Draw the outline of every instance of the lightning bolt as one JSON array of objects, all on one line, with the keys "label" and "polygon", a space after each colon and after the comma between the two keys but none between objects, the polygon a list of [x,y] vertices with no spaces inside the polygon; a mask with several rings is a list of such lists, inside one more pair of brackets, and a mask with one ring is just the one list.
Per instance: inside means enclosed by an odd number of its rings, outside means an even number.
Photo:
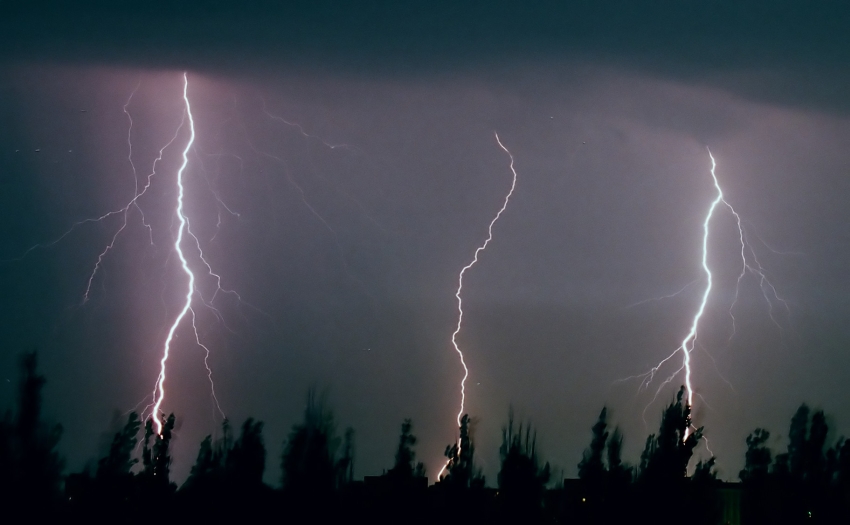
[{"label": "lightning bolt", "polygon": [[[223,288],[221,276],[215,272],[205,257],[199,240],[191,229],[189,219],[184,210],[184,175],[195,139],[194,121],[188,96],[188,75],[183,73],[183,100],[185,108],[183,119],[168,142],[161,148],[153,161],[150,173],[143,179],[139,177],[133,157],[133,142],[134,123],[129,107],[141,84],[136,85],[124,104],[122,109],[128,120],[127,142],[128,150],[127,158],[134,177],[133,197],[122,206],[97,216],[75,222],[62,234],[50,241],[33,245],[15,260],[22,260],[35,250],[48,248],[60,242],[79,228],[90,223],[99,223],[115,217],[120,219],[119,225],[100,252],[88,276],[82,299],[83,304],[89,301],[94,283],[102,267],[104,261],[128,227],[131,214],[137,211],[153,246],[153,233],[139,201],[150,189],[159,164],[162,160],[164,153],[179,137],[182,129],[188,123],[189,139],[182,153],[182,163],[177,171],[176,180],[178,192],[175,212],[179,225],[173,247],[188,282],[182,307],[170,327],[164,344],[159,373],[150,403],[142,412],[143,416],[149,409],[159,434],[163,428],[158,415],[165,397],[166,365],[176,331],[187,314],[191,312],[191,322],[195,343],[205,352],[204,363],[209,380],[214,407],[221,416],[225,417],[217,397],[209,363],[210,349],[202,341],[198,331],[196,313],[191,307],[196,290],[202,303],[223,323],[223,316],[213,304],[220,293],[235,296],[240,305],[245,303],[236,291]],[[206,276],[214,279],[215,291],[207,301],[195,286],[196,278],[183,251],[185,237],[191,238],[198,257],[206,269]],[[218,202],[223,204],[217,194],[213,192]]]},{"label": "lightning bolt", "polygon": [[724,200],[723,193],[715,173],[716,163],[714,158],[709,151],[712,165],[711,172],[713,183],[717,192],[717,196],[711,203],[703,224],[702,267],[706,277],[706,286],[699,306],[694,318],[690,329],[677,351],[681,351],[683,355],[683,365],[685,372],[685,384],[688,396],[688,404],[693,405],[693,390],[691,382],[691,376],[690,355],[693,350],[697,335],[699,322],[703,315],[713,284],[713,276],[707,262],[708,251],[709,224],[718,204],[722,202],[726,204],[734,214],[739,217],[732,207]]},{"label": "lightning bolt", "polygon": [[[239,297],[235,291],[221,289],[221,277],[213,271],[211,266],[205,259],[198,238],[191,232],[189,219],[184,212],[184,199],[185,191],[183,178],[188,162],[188,156],[195,139],[194,121],[188,96],[188,75],[184,72],[183,98],[185,105],[185,119],[188,120],[190,136],[182,153],[182,163],[177,172],[176,181],[178,192],[177,203],[175,211],[179,224],[174,244],[174,250],[178,257],[183,272],[187,278],[185,297],[182,307],[169,329],[164,343],[162,357],[160,361],[160,372],[156,382],[153,394],[154,403],[151,414],[158,433],[162,432],[162,423],[159,417],[160,410],[166,394],[165,385],[167,363],[176,331],[187,314],[191,312],[192,326],[196,344],[205,350],[204,362],[211,386],[211,393],[216,406],[224,418],[224,414],[217,399],[208,360],[211,350],[201,342],[196,325],[196,313],[191,307],[195,291],[195,275],[191,269],[182,248],[184,234],[193,239],[200,259],[207,269],[209,275],[216,279],[217,287],[216,294],[219,290],[228,293],[232,293]],[[217,314],[219,314],[210,302],[202,301]]]},{"label": "lightning bolt", "polygon": [[[711,163],[710,172],[716,195],[709,207],[703,222],[702,254],[701,264],[706,284],[699,304],[688,331],[681,343],[675,350],[647,372],[630,378],[642,378],[640,388],[649,386],[659,369],[678,354],[682,355],[682,365],[660,384],[650,405],[657,399],[663,387],[671,382],[680,374],[684,373],[684,386],[687,392],[687,403],[693,407],[694,391],[691,380],[692,374],[691,355],[696,346],[700,321],[704,315],[707,303],[713,287],[713,276],[708,264],[708,242],[710,231],[709,226],[717,208],[722,205],[728,209],[736,221],[738,241],[740,245],[741,267],[736,284],[735,298],[729,310],[729,314],[732,320],[732,338],[735,333],[735,324],[734,307],[738,300],[741,283],[748,274],[755,276],[767,304],[769,317],[781,331],[781,327],[774,315],[773,299],[780,302],[788,312],[788,302],[779,296],[775,287],[770,281],[754,250],[748,241],[741,217],[732,205],[726,200],[716,174],[716,161],[708,148],[707,150]],[[685,434],[684,439],[688,436],[690,429]],[[684,288],[675,294],[681,293]]]},{"label": "lightning bolt", "polygon": [[[287,162],[281,157],[266,151],[255,145],[250,139],[247,131],[243,125],[246,143],[253,153],[259,157],[264,157],[282,166],[286,180],[296,191],[303,205],[330,234],[336,247],[342,268],[347,277],[358,286],[363,294],[374,301],[374,296],[364,282],[353,274],[337,231],[325,217],[311,203],[304,186],[298,182],[291,172]],[[262,100],[262,113],[272,121],[280,122],[293,129],[305,139],[316,141],[329,150],[341,149],[359,155],[365,155],[362,151],[355,147],[344,143],[330,143],[320,136],[307,132],[301,124],[286,119],[272,113],[267,109],[265,100]],[[384,231],[383,227],[368,213],[362,203],[346,192],[340,190],[334,185],[329,183],[336,191],[355,203],[370,221]],[[320,179],[328,183],[327,179],[317,174]]]},{"label": "lightning bolt", "polygon": [[146,222],[144,213],[138,202],[147,192],[156,173],[156,166],[161,161],[164,152],[177,138],[178,132],[159,150],[158,156],[154,159],[151,171],[146,177],[144,186],[139,192],[139,180],[133,159],[132,140],[133,120],[128,108],[140,85],[139,83],[131,93],[123,107],[123,111],[127,117],[129,123],[127,136],[128,152],[127,158],[133,172],[135,188],[133,198],[120,208],[112,210],[95,217],[91,217],[75,222],[62,234],[50,241],[33,245],[17,257],[5,261],[18,261],[22,260],[35,250],[49,248],[59,243],[80,227],[90,223],[98,223],[115,216],[122,216],[122,224],[98,256],[97,260],[87,280],[82,302],[86,303],[89,299],[92,285],[105,257],[114,247],[116,242],[120,235],[127,227],[131,209],[136,209],[140,214],[143,225],[147,228],[150,238],[150,244],[153,245],[152,231],[150,226]]},{"label": "lightning bolt", "polygon": [[[119,229],[115,232],[110,241],[99,254],[96,262],[89,276],[83,298],[83,304],[89,300],[93,283],[96,276],[102,265],[104,259],[114,247],[118,238],[128,225],[128,216],[131,208],[135,208],[141,216],[142,224],[147,228],[151,245],[153,245],[153,236],[151,227],[146,222],[144,213],[138,203],[139,199],[150,189],[152,177],[156,174],[156,165],[162,158],[164,151],[177,139],[179,129],[167,144],[160,149],[158,155],[154,160],[151,173],[147,175],[145,186],[139,192],[135,168],[130,157],[128,159],[133,167],[134,176],[136,183],[135,195],[125,206],[118,210],[109,212],[94,220],[96,222],[117,214],[122,214],[122,223]],[[86,220],[76,223],[66,234],[70,232],[77,226],[90,221]],[[130,125],[132,129],[132,119],[126,109],[126,104],[124,110],[130,120]],[[128,131],[128,144],[131,149],[130,135]]]},{"label": "lightning bolt", "polygon": [[[497,132],[493,133],[498,145],[508,156],[510,160],[509,168],[512,174],[512,180],[511,185],[502,205],[488,226],[488,235],[485,241],[475,251],[472,261],[462,268],[458,277],[458,285],[455,295],[457,300],[458,318],[456,327],[451,337],[451,342],[458,356],[464,372],[460,385],[461,398],[459,411],[456,418],[458,427],[460,427],[465,405],[465,383],[469,374],[469,370],[464,358],[464,355],[457,341],[457,337],[461,330],[464,315],[462,298],[463,280],[465,273],[473,267],[478,261],[480,253],[485,250],[493,237],[493,227],[505,210],[516,186],[517,176],[514,166],[514,158],[510,151],[504,146],[499,137]],[[437,476],[438,480],[449,464],[446,463]]]},{"label": "lightning bolt", "polygon": [[362,154],[360,150],[347,144],[341,143],[337,144],[328,142],[320,136],[307,132],[302,125],[296,122],[293,122],[272,113],[268,111],[264,98],[262,101],[262,110],[265,115],[271,119],[283,123],[288,126],[297,130],[299,134],[306,139],[312,139],[318,141],[326,147],[332,150],[340,148]]},{"label": "lightning bolt", "polygon": [[681,294],[687,289],[698,282],[700,279],[694,279],[674,293],[657,297],[648,298],[631,304],[625,307],[624,309],[629,309],[645,304],[652,302],[660,301],[666,299],[670,299],[676,297]]}]

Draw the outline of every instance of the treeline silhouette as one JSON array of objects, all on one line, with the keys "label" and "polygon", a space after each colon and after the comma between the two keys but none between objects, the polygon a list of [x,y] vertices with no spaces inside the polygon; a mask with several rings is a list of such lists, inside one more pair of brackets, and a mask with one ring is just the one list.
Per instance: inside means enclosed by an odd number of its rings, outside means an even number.
[{"label": "treeline silhouette", "polygon": [[825,414],[802,405],[791,420],[787,451],[775,455],[767,446],[769,431],[759,428],[749,435],[740,484],[717,480],[714,457],[697,463],[690,474],[688,466],[704,432],[693,426],[683,387],[663,412],[658,432],[648,436],[637,466],[622,460],[623,436],[617,427],[610,431],[605,407],[591,430],[591,441],[578,465],[579,479],[556,481],[536,445],[536,432],[530,424],[515,421],[512,410],[502,431],[501,464],[495,487],[489,487],[475,461],[475,445],[468,414],[462,417],[457,442],[446,447],[446,465],[439,482],[429,485],[422,462],[416,462],[414,426],[410,418],[402,422],[393,466],[380,475],[353,480],[354,432],[349,427],[340,438],[326,400],[310,389],[302,421],[292,427],[280,457],[280,485],[274,488],[263,482],[267,455],[262,422],[248,418],[236,432],[226,420],[218,437],[206,436],[188,478],[179,488],[170,478],[171,452],[175,415],[161,415],[162,433],[155,432],[152,418],[143,423],[136,412],[130,413],[122,429],[115,433],[106,455],[85,471],[63,475],[64,464],[57,451],[62,426],[49,426],[41,419],[42,391],[46,379],[38,373],[36,352],[22,356],[17,406],[0,420],[0,491],[5,515],[28,520],[63,519],[89,523],[136,523],[185,521],[219,523],[259,520],[282,522],[307,520],[314,523],[560,523],[593,524],[633,522],[716,524],[850,523],[850,439],[841,438],[831,447],[826,442],[828,430]]}]

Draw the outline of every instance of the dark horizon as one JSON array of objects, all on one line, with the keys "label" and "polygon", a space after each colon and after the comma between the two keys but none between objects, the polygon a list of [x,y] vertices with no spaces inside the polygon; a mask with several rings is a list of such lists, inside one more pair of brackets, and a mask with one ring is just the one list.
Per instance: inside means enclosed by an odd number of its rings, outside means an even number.
[{"label": "dark horizon", "polygon": [[223,421],[219,437],[205,436],[187,480],[177,485],[170,476],[177,425],[173,414],[145,420],[131,411],[103,454],[82,471],[63,475],[64,459],[56,451],[62,428],[44,421],[41,412],[45,377],[39,373],[37,352],[21,356],[18,405],[0,423],[0,493],[16,503],[17,514],[37,519],[71,519],[90,523],[146,520],[138,506],[151,505],[167,516],[217,522],[277,515],[294,517],[308,515],[317,522],[362,521],[396,523],[401,515],[414,523],[444,522],[453,523],[576,523],[619,522],[638,513],[664,523],[674,523],[687,513],[694,523],[709,525],[828,523],[844,522],[850,514],[850,439],[840,439],[834,446],[826,442],[831,428],[824,413],[801,404],[791,419],[786,452],[771,450],[769,430],[757,428],[746,439],[745,464],[735,484],[718,480],[714,457],[697,461],[692,470],[688,467],[704,436],[704,428],[694,428],[684,386],[664,410],[658,431],[648,436],[639,463],[632,465],[622,459],[624,434],[608,425],[607,408],[603,408],[591,430],[592,437],[579,462],[577,479],[561,478],[537,448],[537,432],[529,422],[516,420],[511,409],[501,432],[500,465],[495,486],[489,486],[477,461],[473,422],[466,414],[460,419],[457,442],[446,447],[447,461],[436,482],[429,484],[423,462],[417,460],[415,427],[409,418],[401,423],[392,466],[378,475],[354,479],[355,433],[350,427],[339,437],[327,400],[313,388],[308,391],[303,419],[292,426],[280,457],[280,484],[267,484],[263,479],[269,452],[264,439],[264,422],[249,418],[240,426]]}]

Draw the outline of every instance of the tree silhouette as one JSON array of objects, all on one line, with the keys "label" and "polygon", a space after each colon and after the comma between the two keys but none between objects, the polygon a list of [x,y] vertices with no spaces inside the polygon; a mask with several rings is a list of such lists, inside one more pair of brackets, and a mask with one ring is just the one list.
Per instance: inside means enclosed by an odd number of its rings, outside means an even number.
[{"label": "tree silhouette", "polygon": [[248,418],[243,424],[240,436],[234,444],[232,449],[227,455],[225,464],[228,481],[245,490],[251,489],[255,490],[262,486],[262,480],[265,467],[266,451],[262,434],[263,423],[252,418]]},{"label": "tree silhouette", "polygon": [[[644,512],[651,513],[663,522],[678,520],[681,516],[693,514],[700,510],[704,515],[713,512],[712,508],[697,509],[694,500],[695,494],[687,476],[687,467],[695,448],[702,437],[703,429],[699,428],[691,431],[691,406],[684,401],[685,388],[681,387],[676,396],[676,401],[667,406],[663,413],[659,433],[648,436],[642,456],[637,478],[637,502],[644,507]],[[709,473],[714,461],[710,461],[708,468]]]},{"label": "tree silhouette", "polygon": [[524,429],[522,422],[515,430],[513,410],[510,408],[507,425],[502,430],[502,443],[500,448],[501,466],[498,476],[499,492],[502,504],[503,516],[508,521],[521,520],[526,523],[539,521],[541,514],[542,495],[550,478],[550,467],[548,463],[541,466],[536,447],[536,433],[528,423]]},{"label": "tree silhouette", "polygon": [[606,472],[603,460],[603,456],[608,438],[607,425],[606,419],[607,415],[607,408],[603,407],[596,424],[592,428],[592,440],[589,448],[585,450],[582,460],[578,465],[579,478],[590,484],[602,484]]},{"label": "tree silhouette", "polygon": [[609,483],[612,489],[619,493],[624,492],[632,480],[633,474],[633,468],[622,461],[621,455],[623,444],[623,437],[618,427],[615,429],[608,439],[607,448],[607,458]]},{"label": "tree silhouette", "polygon": [[691,422],[691,406],[683,402],[685,388],[681,387],[674,402],[667,407],[662,416],[661,426],[657,435],[650,435],[641,458],[641,467],[639,473],[639,480],[652,483],[657,483],[665,485],[674,484],[687,477],[687,466],[695,448],[702,437],[703,429],[699,428],[689,433]]},{"label": "tree silhouette", "polygon": [[317,495],[328,494],[336,488],[345,477],[338,474],[342,471],[349,472],[353,459],[353,432],[347,432],[348,449],[341,460],[337,461],[336,454],[339,444],[332,413],[327,407],[324,398],[317,400],[315,391],[312,387],[308,392],[303,423],[294,425],[285,444],[281,463],[282,471],[282,481],[284,490],[297,493]]},{"label": "tree silhouette", "polygon": [[163,413],[162,418],[162,431],[158,435],[153,429],[153,416],[146,421],[142,455],[143,470],[140,474],[143,492],[150,497],[166,497],[175,492],[177,487],[169,479],[171,460],[169,449],[175,423],[175,416],[171,413],[167,418]]},{"label": "tree silhouette", "polygon": [[715,467],[716,458],[712,456],[707,460],[698,461],[691,479],[687,497],[687,507],[691,512],[691,523],[706,525],[714,525],[719,523],[722,512],[721,502],[718,493],[719,484]]},{"label": "tree silhouette", "polygon": [[423,463],[415,461],[416,456],[414,448],[417,442],[417,438],[412,432],[413,425],[411,419],[405,419],[402,424],[398,445],[395,456],[395,462],[393,468],[388,472],[388,476],[396,483],[403,484],[408,483],[415,477],[419,477],[424,476],[425,469]]},{"label": "tree silhouette", "polygon": [[353,482],[354,458],[354,431],[352,427],[347,427],[344,435],[342,451],[336,465],[337,477],[337,488],[345,487]]},{"label": "tree silhouette", "polygon": [[474,446],[471,436],[469,415],[463,414],[459,429],[459,439],[457,443],[447,446],[445,455],[448,459],[446,474],[440,479],[445,481],[448,486],[455,488],[479,488],[484,486],[484,476],[474,468]]},{"label": "tree silhouette", "polygon": [[821,488],[828,482],[828,473],[826,469],[825,445],[828,431],[828,427],[825,416],[822,410],[814,412],[812,417],[808,435],[804,447],[803,476],[804,480],[814,486]]},{"label": "tree silhouette", "polygon": [[46,381],[37,371],[38,357],[34,350],[23,355],[20,362],[21,372],[18,394],[18,406],[15,414],[7,413],[0,425],[0,493],[20,505],[30,503],[32,512],[44,512],[60,498],[61,474],[64,464],[56,450],[62,431],[61,425],[50,426],[42,421],[42,391]]},{"label": "tree silhouette", "polygon": [[775,522],[775,517],[768,513],[767,509],[770,498],[774,496],[770,480],[770,467],[772,459],[772,452],[766,445],[771,433],[762,428],[756,428],[746,439],[747,449],[745,455],[745,466],[739,473],[743,488],[742,512],[745,522],[754,524]]},{"label": "tree silhouette", "polygon": [[806,404],[802,404],[798,409],[792,419],[789,431],[789,443],[787,448],[789,473],[796,478],[802,478],[805,464],[807,429],[810,410]]},{"label": "tree silhouette", "polygon": [[[703,434],[691,426],[691,408],[684,400],[684,387],[663,411],[659,431],[647,438],[637,475],[622,459],[623,437],[618,429],[609,432],[608,409],[603,408],[591,430],[591,441],[578,465],[579,479],[551,492],[544,490],[551,476],[549,465],[540,460],[535,431],[528,423],[515,423],[512,409],[503,428],[497,489],[484,489],[484,478],[476,468],[473,423],[467,414],[461,417],[458,442],[446,448],[447,472],[436,486],[426,490],[422,464],[416,462],[416,438],[410,418],[402,421],[393,467],[383,476],[368,477],[364,483],[353,483],[354,434],[350,428],[340,440],[325,400],[309,389],[303,421],[292,427],[281,458],[283,492],[276,492],[263,483],[266,454],[262,422],[248,417],[235,440],[228,420],[223,421],[221,438],[205,437],[188,480],[178,492],[170,480],[175,416],[161,414],[162,433],[154,432],[154,419],[145,420],[140,470],[136,456],[141,422],[137,413],[130,413],[122,429],[114,434],[106,454],[82,473],[70,474],[65,481],[65,498],[59,499],[62,463],[55,450],[61,428],[47,426],[40,417],[45,379],[38,373],[36,353],[23,355],[17,405],[0,420],[0,494],[16,512],[25,512],[36,521],[45,521],[54,509],[62,519],[88,522],[147,521],[152,515],[137,509],[151,509],[157,519],[206,521],[242,521],[284,509],[318,522],[353,521],[430,523],[434,521],[465,523],[621,523],[640,515],[662,523],[688,522],[700,525],[719,524],[722,494],[734,494],[735,489],[717,480],[714,457],[699,461],[688,478],[688,465]],[[768,445],[771,433],[758,427],[746,439],[745,465],[741,472],[744,524],[850,523],[850,439],[838,438],[830,447],[827,416],[802,404],[791,419],[786,452],[775,456]]]},{"label": "tree silhouette", "polygon": [[131,470],[138,463],[138,459],[133,457],[134,450],[138,442],[138,436],[141,425],[138,413],[134,412],[130,413],[123,428],[114,434],[109,450],[106,456],[98,460],[97,468],[93,483],[88,472],[74,477],[91,493],[82,495],[90,501],[86,502],[91,504],[96,500],[103,511],[107,513],[119,511],[118,507],[124,505],[132,505],[136,495],[136,489],[135,477]]},{"label": "tree silhouette", "polygon": [[[778,479],[782,493],[787,495],[783,502],[783,514],[794,519],[806,519],[811,516],[822,519],[832,513],[824,495],[832,488],[830,474],[826,469],[826,458],[824,450],[828,428],[823,411],[812,412],[806,404],[802,404],[793,416],[789,430],[789,442],[787,452],[787,472]],[[832,455],[838,455],[833,450]]]},{"label": "tree silhouette", "polygon": [[812,412],[806,404],[802,404],[791,419],[786,452],[777,455],[769,471],[767,467],[771,458],[771,450],[764,445],[770,435],[766,430],[758,429],[747,438],[746,466],[740,475],[744,488],[743,508],[747,523],[837,523],[850,521],[850,441],[839,438],[834,447],[827,447],[826,442],[829,430],[823,410]]},{"label": "tree silhouette", "polygon": [[232,447],[232,434],[229,420],[225,419],[222,423],[222,436],[214,441],[212,435],[207,435],[201,443],[196,461],[184,486],[185,490],[207,492],[221,490],[226,480],[225,466]]},{"label": "tree silhouette", "polygon": [[603,407],[597,420],[591,429],[591,442],[578,466],[581,491],[581,503],[576,512],[582,521],[597,523],[608,523],[619,522],[626,517],[625,509],[629,508],[628,499],[630,486],[632,479],[632,468],[623,462],[621,456],[623,437],[618,428],[609,434],[607,420],[608,413],[607,407]]},{"label": "tree silhouette", "polygon": [[835,478],[837,483],[841,486],[850,488],[850,439],[843,440],[843,444],[839,439],[839,445],[836,446],[838,453]]},{"label": "tree silhouette", "polygon": [[763,483],[767,477],[772,459],[772,454],[770,449],[764,445],[770,437],[770,433],[766,429],[758,428],[746,438],[747,449],[745,455],[745,468],[739,472],[739,477],[743,483]]},{"label": "tree silhouette", "polygon": [[113,438],[108,455],[98,461],[97,478],[111,481],[131,474],[132,467],[138,462],[138,458],[133,458],[132,455],[138,441],[138,434],[141,424],[138,413],[134,411],[128,415],[128,419],[123,429],[116,433]]},{"label": "tree silhouette", "polygon": [[231,519],[244,521],[246,509],[256,509],[265,508],[269,501],[270,489],[263,482],[263,474],[265,469],[266,451],[262,434],[263,423],[249,417],[242,425],[239,437],[234,442],[229,420],[222,422],[222,436],[215,440],[209,434],[201,443],[196,461],[187,480],[178,493],[182,506],[187,512],[187,517],[196,520],[221,522]]}]

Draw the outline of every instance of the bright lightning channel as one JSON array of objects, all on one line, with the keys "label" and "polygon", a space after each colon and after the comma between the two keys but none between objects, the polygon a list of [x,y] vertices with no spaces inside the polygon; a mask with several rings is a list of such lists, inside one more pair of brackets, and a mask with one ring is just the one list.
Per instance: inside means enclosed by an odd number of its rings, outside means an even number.
[{"label": "bright lightning channel", "polygon": [[[465,405],[465,383],[469,375],[469,370],[465,362],[464,355],[457,342],[457,337],[461,330],[463,318],[462,292],[464,274],[478,262],[479,254],[486,249],[493,237],[493,227],[505,210],[516,186],[517,176],[514,166],[514,158],[511,153],[502,143],[496,131],[494,136],[499,146],[508,156],[510,160],[509,168],[512,174],[512,183],[501,207],[488,226],[488,235],[484,243],[475,250],[473,260],[461,269],[458,278],[458,285],[455,295],[457,300],[458,318],[456,327],[451,337],[452,344],[459,357],[460,362],[463,368],[464,374],[460,384],[461,398],[459,411],[456,418],[458,427],[460,427]],[[438,480],[449,464],[446,463],[437,476]],[[460,448],[458,443],[458,452]]]},{"label": "bright lightning channel", "polygon": [[[259,309],[244,301],[238,292],[222,287],[222,276],[215,272],[206,258],[199,239],[192,230],[188,216],[184,211],[184,174],[189,162],[189,153],[193,150],[195,139],[194,122],[188,95],[188,74],[183,73],[183,100],[185,107],[183,119],[168,142],[160,148],[149,173],[142,181],[139,177],[134,156],[132,139],[134,128],[134,121],[129,108],[141,83],[133,89],[122,108],[128,120],[127,141],[128,152],[127,156],[134,178],[133,196],[121,207],[74,223],[60,235],[52,240],[32,245],[19,256],[1,262],[20,261],[36,250],[46,249],[58,244],[78,229],[90,223],[100,223],[115,217],[120,217],[120,224],[98,255],[87,279],[82,299],[83,304],[89,301],[95,281],[103,266],[105,260],[129,225],[130,216],[134,209],[139,213],[142,225],[147,229],[150,245],[154,245],[152,226],[147,222],[141,201],[151,187],[159,165],[163,160],[164,153],[178,138],[188,119],[189,139],[182,153],[182,162],[176,176],[178,194],[175,211],[179,226],[173,246],[188,281],[183,306],[170,327],[164,344],[158,377],[149,403],[142,411],[143,420],[148,412],[154,421],[158,434],[162,429],[162,424],[158,416],[165,397],[166,366],[177,329],[186,316],[191,312],[191,324],[196,345],[204,350],[204,364],[210,384],[214,408],[222,418],[226,417],[217,398],[209,362],[210,348],[202,342],[197,325],[197,316],[192,304],[196,291],[200,303],[212,312],[218,320],[229,330],[220,311],[214,305],[219,293],[234,296],[240,305],[246,305],[261,313]],[[184,236],[191,238],[196,255],[206,270],[200,277],[212,277],[216,288],[208,301],[200,289],[195,288],[196,278],[183,251]],[[240,216],[225,204],[207,181],[209,187],[219,204],[235,217]],[[146,401],[142,400],[137,407]]]},{"label": "bright lightning channel", "polygon": [[186,274],[187,282],[184,304],[171,326],[165,341],[160,366],[160,371],[153,394],[154,404],[151,414],[158,434],[162,433],[162,423],[159,417],[160,409],[165,397],[166,366],[175,332],[188,312],[192,311],[192,322],[196,343],[207,351],[204,361],[213,390],[212,394],[220,413],[221,409],[215,394],[212,373],[208,365],[209,349],[200,342],[195,323],[195,314],[192,308],[192,301],[195,290],[195,276],[190,268],[181,246],[185,233],[194,238],[202,260],[212,275],[217,278],[220,286],[220,277],[213,273],[208,263],[204,259],[197,238],[189,231],[189,219],[184,213],[184,192],[183,175],[188,162],[188,156],[195,139],[194,121],[188,96],[188,78],[185,71],[183,75],[184,80],[183,97],[189,126],[190,136],[182,154],[182,163],[177,172],[176,182],[178,189],[176,212],[179,223],[177,234],[174,244],[174,249],[181,263],[182,271]]},{"label": "bright lightning channel", "polygon": [[[788,310],[788,302],[779,296],[775,287],[768,278],[765,271],[748,241],[741,217],[731,204],[726,200],[716,174],[716,162],[708,147],[707,149],[711,163],[711,177],[717,194],[709,207],[703,223],[702,255],[701,264],[706,280],[706,286],[688,332],[678,347],[649,371],[636,377],[643,378],[640,387],[648,387],[658,370],[680,352],[682,356],[682,365],[663,381],[656,391],[653,401],[657,398],[664,386],[672,382],[677,375],[684,372],[684,386],[687,392],[687,403],[693,407],[694,392],[691,380],[692,375],[691,354],[694,350],[697,342],[699,324],[705,310],[713,285],[713,276],[708,264],[708,242],[710,231],[709,226],[717,207],[721,204],[727,208],[735,218],[739,243],[741,248],[741,271],[737,279],[735,298],[729,310],[729,314],[732,319],[732,337],[735,332],[735,318],[733,313],[734,307],[737,302],[741,283],[748,273],[754,275],[758,281],[763,296],[768,305],[768,313],[774,324],[781,328],[774,315],[772,297]],[[752,262],[746,257],[749,252]],[[685,434],[684,439],[688,436],[690,429]]]},{"label": "bright lightning channel", "polygon": [[685,371],[685,384],[688,395],[688,404],[693,406],[693,390],[691,382],[690,354],[693,349],[697,336],[698,324],[704,312],[713,284],[713,277],[707,261],[708,251],[709,223],[718,204],[723,202],[737,215],[729,204],[724,200],[722,191],[715,173],[716,163],[709,150],[709,154],[712,163],[711,172],[713,183],[717,191],[717,196],[710,206],[703,224],[702,267],[705,273],[707,282],[700,304],[689,331],[679,348],[683,354],[683,364]]}]

